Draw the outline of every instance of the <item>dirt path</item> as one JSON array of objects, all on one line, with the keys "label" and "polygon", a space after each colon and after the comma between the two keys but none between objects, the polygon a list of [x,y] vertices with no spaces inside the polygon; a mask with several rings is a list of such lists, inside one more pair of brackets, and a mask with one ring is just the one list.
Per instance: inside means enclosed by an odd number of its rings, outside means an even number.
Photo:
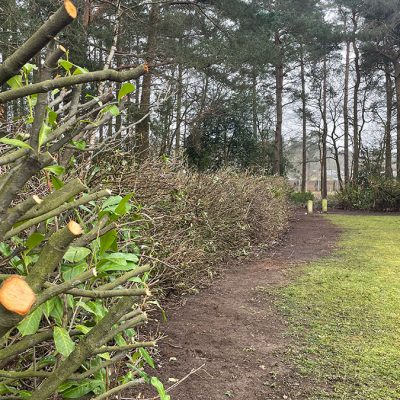
[{"label": "dirt path", "polygon": [[288,345],[288,340],[285,336],[286,326],[281,316],[277,313],[272,296],[265,295],[271,288],[285,283],[290,269],[301,263],[328,255],[332,249],[339,231],[321,216],[308,217],[299,213],[295,219],[283,245],[273,250],[260,261],[235,267],[226,272],[213,286],[197,295],[186,298],[183,306],[168,312],[169,318],[168,323],[159,327],[168,337],[161,343],[158,375],[170,387],[169,378],[180,379],[192,370],[204,365],[202,369],[192,375],[171,392],[172,400],[216,400],[230,398],[240,400],[300,399],[307,399],[307,386],[287,362],[284,355]]}]

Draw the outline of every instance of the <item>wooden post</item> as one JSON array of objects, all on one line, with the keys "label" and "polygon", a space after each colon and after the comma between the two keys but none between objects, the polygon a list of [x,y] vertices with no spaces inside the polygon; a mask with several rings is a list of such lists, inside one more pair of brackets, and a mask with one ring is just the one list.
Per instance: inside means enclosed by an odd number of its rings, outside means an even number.
[{"label": "wooden post", "polygon": [[313,213],[313,202],[312,200],[308,200],[307,205],[307,213],[308,215],[312,215]]},{"label": "wooden post", "polygon": [[328,203],[327,199],[322,199],[322,213],[327,213],[328,211]]}]

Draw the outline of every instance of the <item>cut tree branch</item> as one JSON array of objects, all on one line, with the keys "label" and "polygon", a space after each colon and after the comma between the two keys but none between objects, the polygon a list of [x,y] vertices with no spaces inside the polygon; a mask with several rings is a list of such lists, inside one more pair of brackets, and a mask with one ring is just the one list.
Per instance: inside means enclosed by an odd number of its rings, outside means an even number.
[{"label": "cut tree branch", "polygon": [[122,83],[123,82],[136,79],[145,74],[148,70],[148,65],[141,65],[136,68],[120,72],[112,69],[91,72],[54,79],[41,82],[13,90],[6,91],[0,94],[0,104],[3,104],[9,101],[35,94],[48,92],[53,90],[91,82],[100,82],[106,80]]},{"label": "cut tree branch", "polygon": [[63,6],[60,7],[32,36],[9,57],[4,62],[0,67],[0,85],[4,84],[9,79],[13,76],[19,73],[20,68],[26,63],[50,42],[53,38],[76,18],[77,14],[77,10],[73,3],[69,0],[65,0]]}]

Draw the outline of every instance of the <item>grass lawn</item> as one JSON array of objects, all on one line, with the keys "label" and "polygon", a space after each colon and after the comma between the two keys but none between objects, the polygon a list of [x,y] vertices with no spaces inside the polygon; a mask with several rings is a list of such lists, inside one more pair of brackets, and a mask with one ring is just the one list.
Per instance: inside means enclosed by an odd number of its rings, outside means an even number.
[{"label": "grass lawn", "polygon": [[281,292],[281,305],[290,322],[291,330],[297,344],[292,353],[297,364],[303,373],[309,375],[318,382],[313,399],[379,400],[400,399],[400,216],[362,216],[334,215],[327,218],[344,229],[339,245],[339,249],[330,257],[308,265],[303,274]]}]

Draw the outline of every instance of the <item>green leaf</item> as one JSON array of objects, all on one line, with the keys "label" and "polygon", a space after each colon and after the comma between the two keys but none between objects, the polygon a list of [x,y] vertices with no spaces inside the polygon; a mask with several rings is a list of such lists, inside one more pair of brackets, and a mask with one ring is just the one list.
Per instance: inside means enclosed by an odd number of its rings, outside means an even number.
[{"label": "green leaf", "polygon": [[122,196],[116,195],[118,196],[112,196],[106,199],[102,205],[102,210],[106,210],[113,206],[116,206],[112,209],[115,210],[115,209],[121,201],[123,199]]},{"label": "green leaf", "polygon": [[76,141],[72,141],[72,143],[77,149],[81,150],[85,150],[86,146],[86,142],[82,139],[83,140]]},{"label": "green leaf", "polygon": [[102,109],[101,112],[104,113],[109,112],[114,116],[118,116],[120,113],[120,111],[116,105],[108,105]]},{"label": "green leaf", "polygon": [[28,144],[22,141],[17,139],[1,138],[0,141],[2,143],[16,147],[33,150],[31,146]]},{"label": "green leaf", "polygon": [[63,265],[61,269],[62,273],[62,276],[64,281],[68,281],[72,279],[78,275],[88,270],[88,264],[85,262],[83,262],[77,265],[73,266],[69,265],[71,264],[65,265]]},{"label": "green leaf", "polygon": [[25,73],[25,74],[29,74],[34,70],[38,70],[38,68],[35,64],[27,63],[22,67],[22,68]]},{"label": "green leaf", "polygon": [[85,259],[91,252],[91,250],[87,248],[83,247],[69,247],[65,254],[64,255],[63,259],[67,261],[72,263],[79,262]]},{"label": "green leaf", "polygon": [[59,390],[62,394],[63,398],[70,399],[79,399],[91,392],[93,392],[98,389],[103,392],[105,391],[105,386],[103,381],[97,380],[90,380],[88,379],[80,381],[78,385],[74,382],[71,383],[73,384],[68,386],[69,381],[60,386]]},{"label": "green leaf", "polygon": [[59,165],[53,165],[43,168],[45,170],[50,172],[55,175],[60,175],[64,173],[65,172],[65,168]]},{"label": "green leaf", "polygon": [[49,317],[54,308],[55,305],[54,298],[51,299],[47,301],[43,304],[43,310],[46,317]]},{"label": "green leaf", "polygon": [[125,96],[135,91],[136,88],[135,85],[129,82],[125,82],[121,87],[118,93],[118,102]]},{"label": "green leaf", "polygon": [[155,364],[154,361],[150,355],[145,348],[139,348],[139,352],[148,365],[154,369],[155,368]]},{"label": "green leaf", "polygon": [[65,71],[69,72],[74,65],[74,64],[67,60],[62,59],[58,61],[59,66],[61,66]]},{"label": "green leaf", "polygon": [[46,139],[52,128],[48,125],[45,123],[43,123],[41,128],[39,132],[39,148],[40,148]]},{"label": "green leaf", "polygon": [[130,271],[136,268],[137,268],[137,264],[133,263],[128,263],[125,265],[118,264],[110,262],[107,262],[98,267],[98,272],[103,272],[101,273],[114,271],[123,272]]},{"label": "green leaf", "polygon": [[44,307],[40,306],[38,308],[25,318],[23,319],[21,323],[18,324],[17,328],[21,335],[24,336],[31,335],[37,332],[39,328],[41,319],[43,314],[43,308]]},{"label": "green leaf", "polygon": [[79,324],[81,325],[76,325],[75,329],[76,329],[83,333],[84,334],[88,334],[86,333],[90,332],[91,328],[84,325],[83,325]]},{"label": "green leaf", "polygon": [[47,121],[48,119],[48,124],[52,126],[56,125],[56,123],[58,115],[56,112],[49,108],[48,109],[48,114]]},{"label": "green leaf", "polygon": [[130,199],[133,197],[133,193],[132,193],[125,196],[124,197],[120,202],[116,208],[114,212],[119,215],[124,215],[128,213],[130,211],[131,207],[129,203]]},{"label": "green leaf", "polygon": [[22,81],[22,76],[20,75],[15,75],[7,81],[7,84],[12,88],[10,89],[15,89],[20,88],[23,86]]},{"label": "green leaf", "polygon": [[73,74],[74,75],[84,74],[90,72],[86,68],[75,65],[76,68]]},{"label": "green leaf", "polygon": [[114,252],[116,253],[106,254],[103,258],[103,259],[122,265],[126,265],[128,261],[129,262],[137,263],[140,259],[134,254],[130,253]]},{"label": "green leaf", "polygon": [[54,175],[51,176],[51,181],[53,186],[55,190],[59,190],[60,188],[64,186],[64,185],[63,181],[56,176]]},{"label": "green leaf", "polygon": [[42,234],[37,232],[35,232],[31,234],[26,241],[25,246],[27,249],[25,250],[25,254],[27,254],[32,250],[38,246],[45,238],[45,235]]},{"label": "green leaf", "polygon": [[53,337],[54,335],[54,340],[57,351],[65,357],[67,357],[71,354],[75,347],[75,344],[71,338],[67,330],[63,328],[59,327],[55,327],[54,330]]},{"label": "green leaf", "polygon": [[105,353],[98,354],[98,356],[106,360],[110,360],[111,358],[110,353],[107,352]]},{"label": "green leaf", "polygon": [[52,299],[53,301],[53,308],[50,313],[50,316],[53,318],[57,325],[61,326],[62,325],[62,321],[64,310],[63,304],[60,298],[58,297],[56,297]]},{"label": "green leaf", "polygon": [[165,389],[161,381],[156,377],[152,377],[150,381],[150,382],[156,389],[159,395],[160,399],[161,400],[170,400],[170,396],[166,393]]},{"label": "green leaf", "polygon": [[110,249],[112,245],[116,242],[118,235],[117,231],[114,229],[106,233],[100,237],[100,255],[104,254],[106,251]]}]

